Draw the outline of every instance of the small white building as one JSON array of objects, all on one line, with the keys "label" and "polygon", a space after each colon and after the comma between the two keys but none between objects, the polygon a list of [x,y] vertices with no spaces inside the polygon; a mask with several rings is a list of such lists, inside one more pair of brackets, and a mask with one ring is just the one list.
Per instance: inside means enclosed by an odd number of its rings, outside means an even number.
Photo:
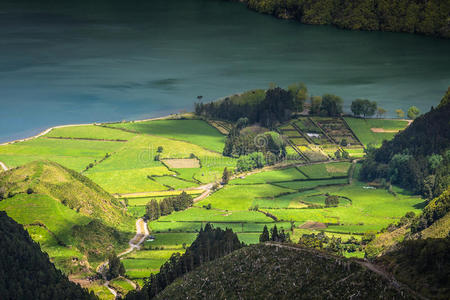
[{"label": "small white building", "polygon": [[308,137],[313,138],[320,138],[320,134],[316,133],[307,133]]}]

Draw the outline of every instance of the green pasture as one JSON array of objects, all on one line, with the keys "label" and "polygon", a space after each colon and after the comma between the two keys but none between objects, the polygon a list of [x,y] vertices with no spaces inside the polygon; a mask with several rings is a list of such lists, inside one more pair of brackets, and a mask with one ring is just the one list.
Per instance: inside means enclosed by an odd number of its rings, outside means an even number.
[{"label": "green pasture", "polygon": [[[294,221],[299,225],[305,222],[310,221],[325,223],[339,223],[339,225],[333,225],[323,230],[333,232],[356,233],[362,233],[368,230],[380,230],[389,224],[397,222],[406,212],[411,211],[419,213],[424,205],[424,201],[419,197],[413,196],[401,189],[396,188],[396,197],[383,189],[365,189],[365,183],[354,181],[352,185],[338,186],[317,187],[314,191],[317,193],[336,195],[350,198],[352,201],[351,205],[347,200],[340,198],[341,206],[335,207],[312,209],[275,209],[271,209],[265,208],[261,210],[271,213],[280,220],[287,221]],[[280,198],[286,202],[295,195],[292,194]],[[299,195],[303,200],[314,199],[309,195]],[[319,197],[315,202],[322,201]]]},{"label": "green pasture", "polygon": [[347,178],[339,178],[337,179],[313,180],[296,181],[288,182],[276,183],[276,185],[285,188],[294,190],[298,190],[309,189],[314,188],[318,186],[333,185],[345,184],[349,182]]},{"label": "green pasture", "polygon": [[133,287],[129,282],[122,278],[114,278],[116,279],[112,279],[109,284],[116,290],[120,292],[124,295],[128,292],[135,289]]},{"label": "green pasture", "polygon": [[84,225],[90,222],[91,219],[78,213],[62,204],[57,200],[45,195],[31,194],[33,195],[19,194],[13,197],[0,201],[0,210],[6,211],[9,216],[19,223],[24,225],[31,224],[37,224],[42,223],[63,242],[69,245],[72,243],[71,230],[74,225]]},{"label": "green pasture", "polygon": [[214,193],[205,199],[195,204],[195,206],[200,206],[211,204],[212,208],[216,209],[231,210],[248,210],[252,205],[255,198],[268,197],[273,197],[283,193],[294,192],[291,189],[267,184],[261,184],[257,185],[228,185]]},{"label": "green pasture", "polygon": [[170,258],[172,254],[178,252],[181,254],[185,253],[183,249],[179,249],[175,251],[171,250],[146,250],[136,251],[129,254],[126,258],[122,259],[122,261],[126,270],[126,275],[131,279],[140,279],[148,277],[153,273],[157,273],[162,265]]},{"label": "green pasture", "polygon": [[172,189],[182,189],[197,186],[198,184],[194,182],[182,180],[174,176],[155,176],[150,178],[161,185],[168,186]]},{"label": "green pasture", "polygon": [[118,140],[128,140],[136,136],[136,134],[103,127],[94,125],[81,125],[79,126],[74,126],[58,128],[55,128],[45,135],[45,137],[49,137],[80,138],[95,139]]},{"label": "green pasture", "polygon": [[188,221],[211,222],[271,222],[272,219],[259,212],[255,211],[250,211],[246,210],[242,211],[227,211],[212,209],[208,209],[197,207],[193,207],[182,211],[174,212],[169,215],[161,217],[158,221],[160,222],[169,221]]},{"label": "green pasture", "polygon": [[300,172],[299,172],[297,168],[288,168],[286,169],[267,171],[249,175],[242,178],[237,178],[230,181],[230,184],[242,184],[246,185],[253,184],[262,184],[266,183],[288,181],[306,179],[306,177]]},{"label": "green pasture", "polygon": [[118,150],[126,143],[116,142],[78,140],[71,140],[49,139],[43,137],[17,143],[0,146],[0,160],[10,167],[14,167],[38,160],[49,160],[54,161],[64,166],[77,171],[82,171],[91,163],[101,160],[108,153],[112,153]]},{"label": "green pasture", "polygon": [[300,166],[299,169],[310,178],[312,179],[325,178],[342,176],[346,176],[351,165],[351,163],[347,162],[333,162],[335,163],[319,164],[315,164]]},{"label": "green pasture", "polygon": [[151,249],[157,247],[162,247],[165,249],[172,249],[170,250],[179,249],[183,249],[182,247],[184,243],[188,246],[196,239],[197,233],[154,233],[150,233],[155,237],[155,241],[145,241],[143,248],[146,249]]},{"label": "green pasture", "polygon": [[391,132],[379,133],[374,133],[370,128],[381,128],[387,130],[402,130],[406,128],[408,124],[408,122],[404,120],[384,119],[365,119],[359,118],[345,117],[345,120],[361,142],[366,146],[371,143],[374,146],[380,146],[383,140],[389,140],[393,138],[396,133]]},{"label": "green pasture", "polygon": [[212,224],[215,227],[219,227],[223,229],[228,228],[232,229],[235,233],[261,233],[265,225],[272,227],[275,223],[278,226],[282,226],[285,228],[290,228],[290,222],[281,222],[253,223],[248,221],[240,222],[227,223],[219,222],[185,222],[181,221],[165,222],[153,221],[149,223],[149,225],[153,232],[158,233],[181,232],[188,232],[192,233],[197,232],[208,223]]},{"label": "green pasture", "polygon": [[159,120],[140,122],[132,122],[108,124],[109,127],[123,128],[141,133],[164,137],[188,142],[202,147],[207,149],[221,153],[223,150],[225,138],[219,131],[204,121],[200,120],[171,120]]}]

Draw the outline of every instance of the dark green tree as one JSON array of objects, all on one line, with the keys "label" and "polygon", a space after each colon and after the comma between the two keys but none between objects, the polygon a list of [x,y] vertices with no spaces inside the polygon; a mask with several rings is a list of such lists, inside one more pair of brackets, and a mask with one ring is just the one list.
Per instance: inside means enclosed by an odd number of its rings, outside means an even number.
[{"label": "dark green tree", "polygon": [[262,243],[266,242],[270,240],[269,232],[267,226],[265,225],[263,229],[263,231],[259,238],[259,242]]}]

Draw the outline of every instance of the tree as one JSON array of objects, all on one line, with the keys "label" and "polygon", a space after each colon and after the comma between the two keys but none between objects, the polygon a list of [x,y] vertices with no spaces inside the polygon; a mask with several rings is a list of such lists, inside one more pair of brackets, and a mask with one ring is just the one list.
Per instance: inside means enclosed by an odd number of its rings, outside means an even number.
[{"label": "tree", "polygon": [[324,115],[331,116],[339,116],[342,112],[342,107],[343,99],[335,95],[330,94],[326,94],[322,96],[322,102],[320,108],[320,113]]},{"label": "tree", "polygon": [[327,197],[325,200],[325,206],[328,207],[334,207],[338,206],[339,202],[338,196],[332,195],[328,196]]},{"label": "tree", "polygon": [[230,173],[227,168],[228,167],[225,167],[223,172],[222,179],[222,184],[224,185],[228,184],[230,177]]},{"label": "tree", "polygon": [[276,225],[274,225],[274,226],[271,230],[271,241],[279,241],[278,230]]},{"label": "tree", "polygon": [[334,153],[336,158],[339,159],[341,158],[341,152],[338,150],[337,149],[335,153]]},{"label": "tree", "polygon": [[163,147],[162,146],[158,146],[157,151],[159,153],[163,152]]},{"label": "tree", "polygon": [[347,159],[351,158],[350,157],[349,153],[347,151],[343,150],[342,154],[342,158]]},{"label": "tree", "polygon": [[108,265],[109,267],[106,275],[108,280],[121,276],[125,274],[125,269],[123,264],[117,256],[115,252],[113,252],[110,256],[108,260]]},{"label": "tree", "polygon": [[259,242],[262,243],[266,242],[270,240],[269,232],[267,226],[265,225],[263,229],[263,231],[259,238]]},{"label": "tree", "polygon": [[293,84],[289,86],[288,85],[288,90],[291,94],[293,96],[295,108],[296,111],[299,112],[303,111],[304,107],[304,103],[308,97],[307,88],[305,84],[300,82],[301,83]]},{"label": "tree", "polygon": [[404,118],[405,113],[404,112],[402,109],[398,109],[394,111],[396,112],[398,118]]},{"label": "tree", "polygon": [[408,110],[407,114],[408,118],[413,119],[413,120],[417,118],[419,116],[420,112],[420,110],[415,106],[411,106]]},{"label": "tree", "polygon": [[377,117],[381,117],[386,114],[387,111],[383,108],[382,107],[378,107],[377,110]]},{"label": "tree", "polygon": [[322,97],[320,96],[311,96],[310,102],[311,100],[310,114],[314,115],[319,114],[321,105],[322,103]]},{"label": "tree", "polygon": [[351,106],[351,110],[355,116],[358,116],[363,115],[364,119],[367,116],[372,116],[374,115],[377,108],[377,104],[375,101],[371,101],[366,99],[357,99],[352,102]]}]

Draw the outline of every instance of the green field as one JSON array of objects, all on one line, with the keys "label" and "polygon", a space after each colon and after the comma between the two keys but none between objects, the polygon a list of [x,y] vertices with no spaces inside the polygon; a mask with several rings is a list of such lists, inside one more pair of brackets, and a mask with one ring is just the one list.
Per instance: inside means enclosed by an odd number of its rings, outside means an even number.
[{"label": "green field", "polygon": [[321,164],[317,164],[307,165],[299,167],[300,171],[310,178],[313,179],[326,178],[343,176],[347,176],[351,163],[347,162],[334,162],[336,163]]},{"label": "green field", "polygon": [[376,133],[371,130],[371,128],[381,128],[385,130],[390,130],[397,131],[402,130],[406,128],[409,122],[403,120],[383,119],[363,119],[357,118],[345,117],[345,120],[361,142],[366,146],[371,143],[374,146],[380,146],[383,140],[390,140],[395,136],[396,132],[386,132]]},{"label": "green field", "polygon": [[184,141],[198,145],[207,149],[221,153],[224,146],[224,136],[216,129],[204,121],[200,120],[154,120],[156,121],[119,123],[112,124],[108,124],[109,127],[123,128],[141,133],[159,136],[179,140]]},{"label": "green field", "polygon": [[185,251],[182,249],[175,250],[142,250],[137,252],[133,252],[125,257],[122,261],[126,270],[126,275],[131,279],[142,279],[148,277],[153,273],[157,273],[162,265],[170,258],[172,254],[177,252],[182,254]]},{"label": "green field", "polygon": [[229,185],[212,194],[211,196],[195,204],[195,206],[201,206],[211,204],[212,208],[227,210],[247,210],[252,207],[255,198],[266,197],[272,197],[284,193],[294,192],[292,190],[268,184],[263,184],[261,185]]},{"label": "green field", "polygon": [[237,178],[230,181],[230,184],[244,184],[242,185],[259,184],[277,182],[297,180],[305,179],[307,178],[303,173],[299,172],[297,168],[288,168],[286,169],[277,170],[271,171],[267,171],[249,175],[243,178]]}]

